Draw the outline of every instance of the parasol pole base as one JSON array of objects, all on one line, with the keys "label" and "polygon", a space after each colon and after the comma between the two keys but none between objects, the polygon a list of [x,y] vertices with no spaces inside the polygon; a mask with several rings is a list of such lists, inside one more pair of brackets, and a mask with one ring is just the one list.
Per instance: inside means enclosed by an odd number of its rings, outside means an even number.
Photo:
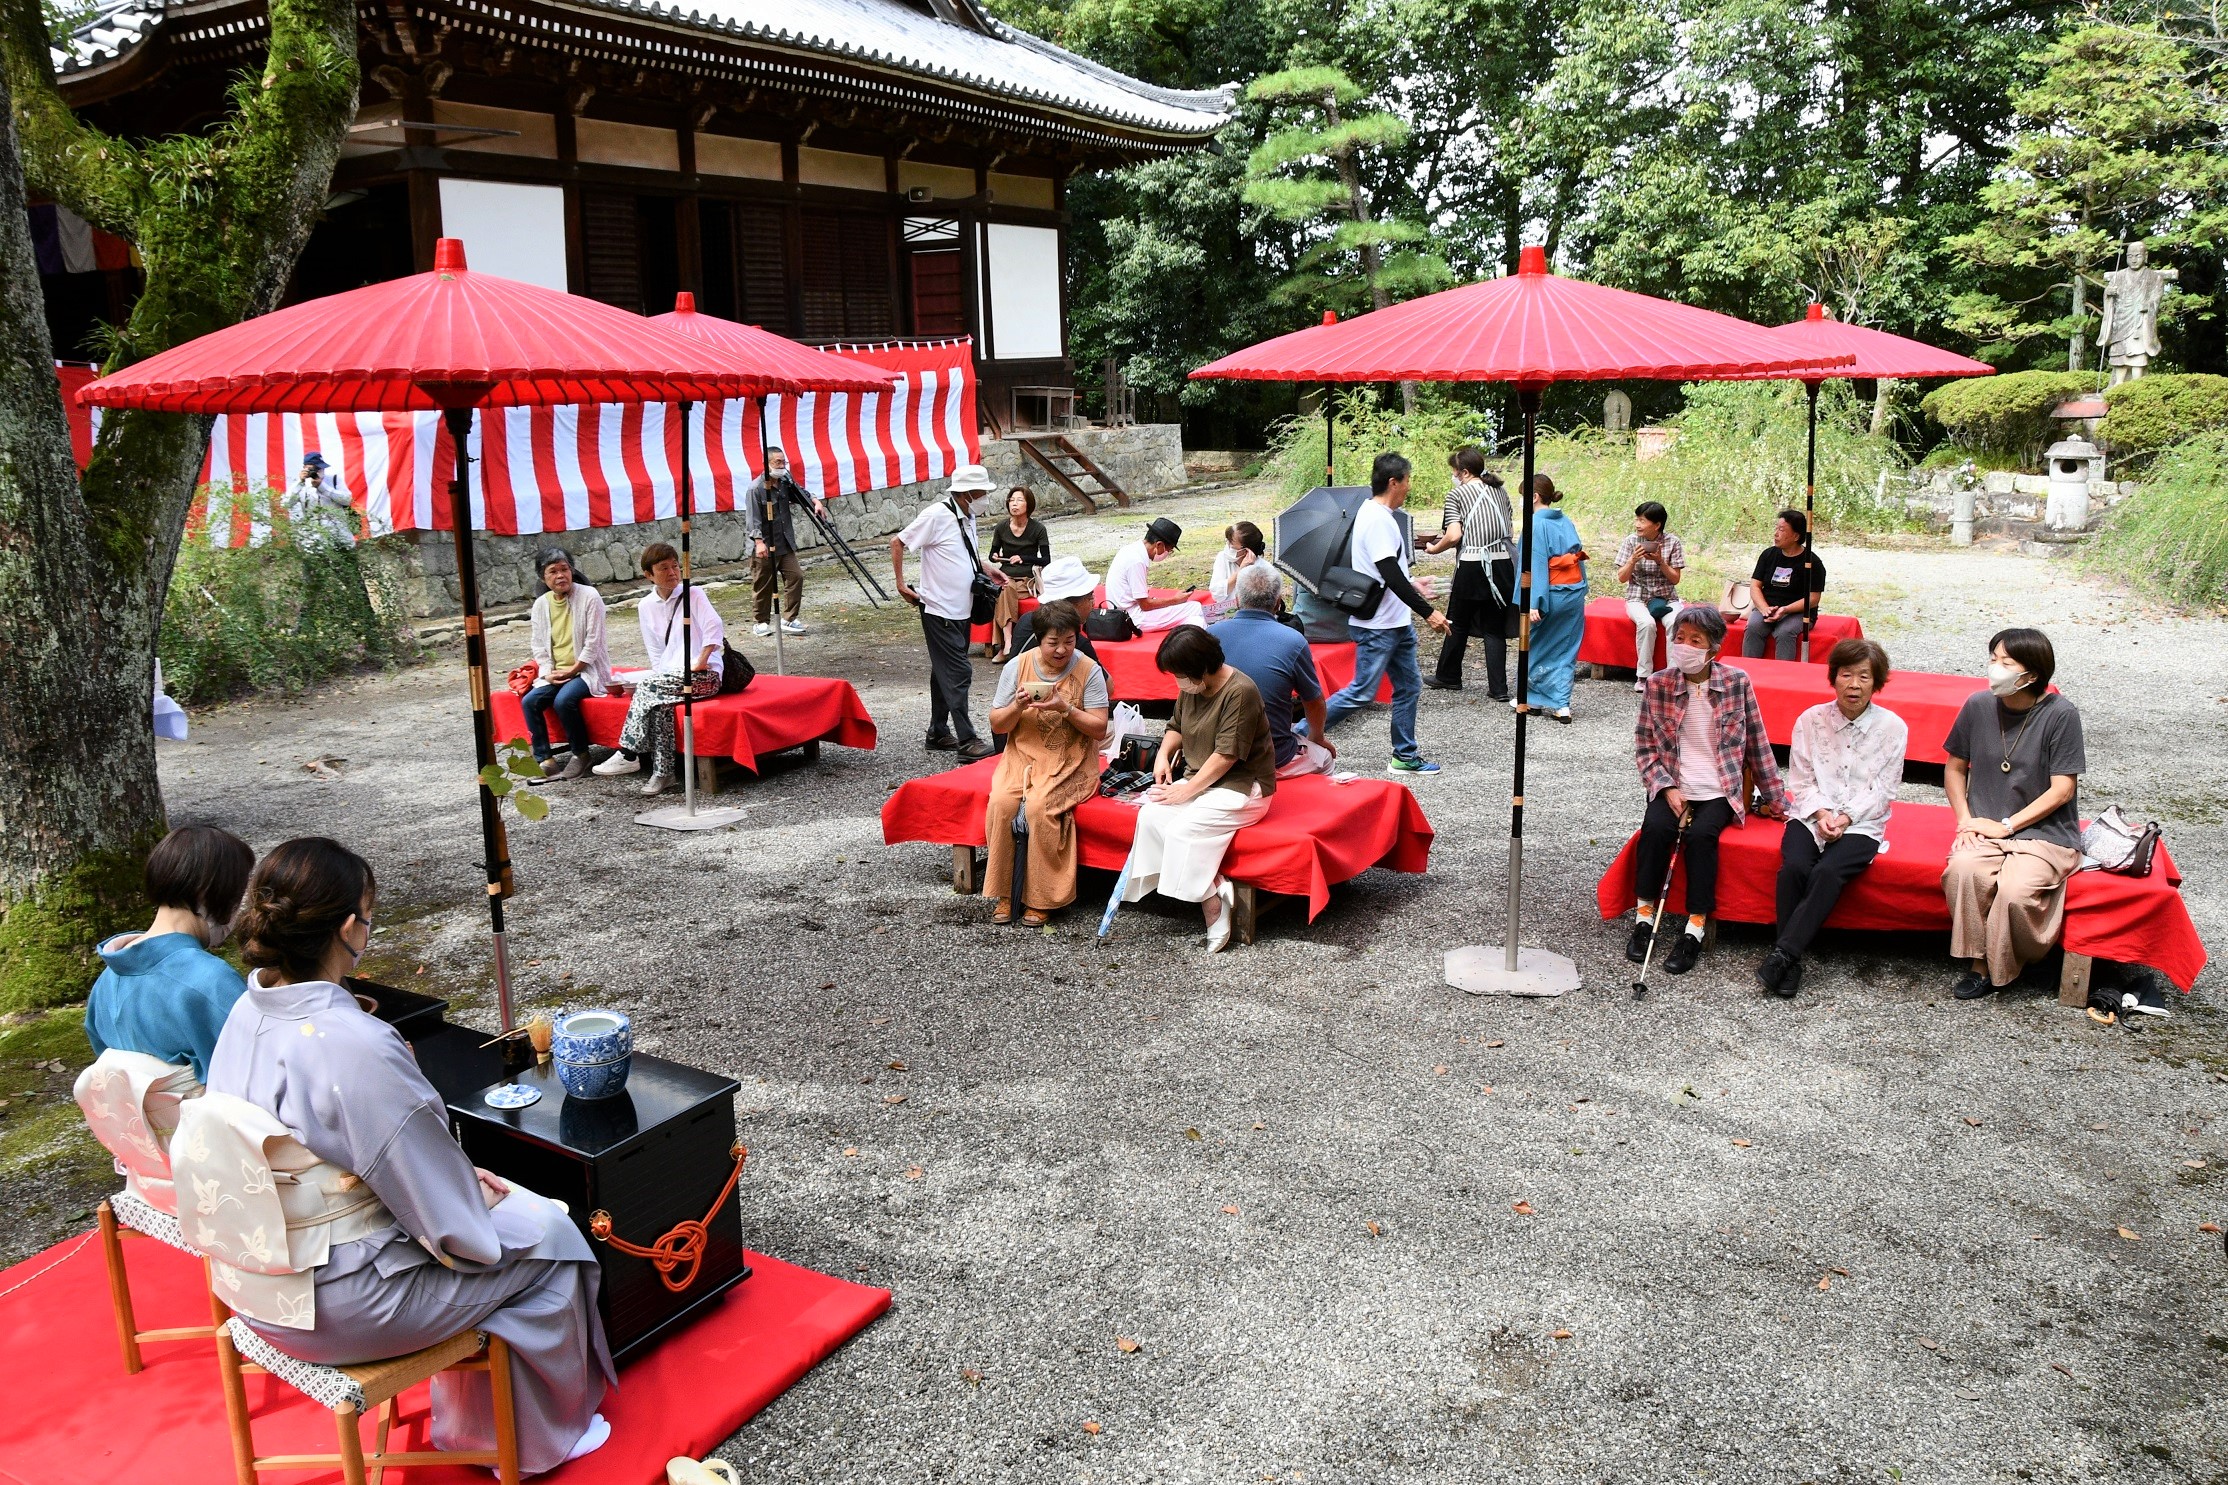
[{"label": "parasol pole base", "polygon": [[679,831],[700,831],[728,828],[738,824],[747,816],[750,807],[744,806],[692,810],[685,804],[658,808],[635,815],[634,823],[644,826]]},{"label": "parasol pole base", "polygon": [[1540,998],[1555,998],[1581,987],[1581,975],[1573,960],[1537,946],[1519,948],[1516,969],[1507,968],[1505,949],[1497,944],[1451,949],[1444,956],[1445,979],[1450,985],[1472,995],[1505,995]]}]

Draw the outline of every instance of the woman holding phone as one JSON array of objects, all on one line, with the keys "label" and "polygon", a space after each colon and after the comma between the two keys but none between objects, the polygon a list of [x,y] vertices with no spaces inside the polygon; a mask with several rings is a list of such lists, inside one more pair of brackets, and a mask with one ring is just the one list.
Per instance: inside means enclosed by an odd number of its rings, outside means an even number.
[{"label": "woman holding phone", "polygon": [[989,726],[1008,740],[993,776],[986,812],[987,865],[983,892],[994,901],[992,924],[1010,924],[1013,915],[1014,823],[1018,812],[1025,818],[1027,850],[1022,909],[1025,926],[1043,926],[1049,913],[1069,905],[1075,898],[1078,849],[1073,810],[1098,789],[1097,747],[1107,734],[1111,698],[1103,668],[1076,649],[1083,619],[1072,601],[1056,600],[1039,607],[1034,616],[1039,642],[1004,665],[992,702]]}]

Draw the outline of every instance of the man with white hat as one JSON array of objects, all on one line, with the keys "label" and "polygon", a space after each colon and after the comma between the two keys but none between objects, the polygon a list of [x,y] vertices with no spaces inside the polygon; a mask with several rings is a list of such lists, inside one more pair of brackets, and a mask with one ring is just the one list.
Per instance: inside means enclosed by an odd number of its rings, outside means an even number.
[{"label": "man with white hat", "polygon": [[[963,760],[975,761],[995,751],[977,735],[968,712],[971,671],[969,651],[974,577],[979,572],[1001,586],[1005,580],[981,558],[973,507],[995,486],[982,464],[961,465],[951,476],[946,499],[925,506],[890,543],[898,594],[919,609],[930,662],[930,717],[925,746],[931,750],[958,752]],[[905,580],[905,551],[918,553],[921,579],[917,590]]]},{"label": "man with white hat", "polygon": [[[1044,604],[1064,599],[1074,602],[1087,614],[1099,581],[1077,557],[1064,556],[1055,559],[1043,568],[1039,576],[1038,595]],[[1014,653],[1036,646],[1040,642],[1034,628],[1034,611],[1023,614],[1016,622],[1014,636]],[[1096,661],[1095,651],[1087,634],[1078,634],[1077,646]]]}]

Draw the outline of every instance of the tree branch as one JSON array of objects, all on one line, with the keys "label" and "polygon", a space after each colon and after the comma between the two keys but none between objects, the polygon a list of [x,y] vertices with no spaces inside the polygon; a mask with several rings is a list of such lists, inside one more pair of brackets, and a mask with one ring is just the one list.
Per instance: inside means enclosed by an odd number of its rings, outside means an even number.
[{"label": "tree branch", "polygon": [[0,65],[10,86],[26,182],[98,228],[134,240],[136,219],[145,201],[147,178],[135,148],[81,122],[63,99],[52,72],[52,45],[41,0],[0,0]]}]

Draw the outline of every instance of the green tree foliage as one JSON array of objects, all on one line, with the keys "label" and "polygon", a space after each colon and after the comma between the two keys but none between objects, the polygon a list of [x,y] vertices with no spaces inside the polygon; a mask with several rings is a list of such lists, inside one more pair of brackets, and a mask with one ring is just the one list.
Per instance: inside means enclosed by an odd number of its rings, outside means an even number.
[{"label": "green tree foliage", "polygon": [[[2022,343],[2052,340],[2064,343],[2068,371],[2090,367],[2091,291],[2117,258],[2121,241],[2146,240],[2154,249],[2211,244],[2219,234],[2218,207],[2228,171],[2219,155],[2219,104],[2194,84],[2192,56],[2178,40],[2152,29],[2084,23],[2041,52],[2042,77],[2013,97],[2020,128],[2007,160],[1981,195],[1988,217],[1948,244],[1994,275],[1989,286],[1968,291],[1951,304],[1951,324],[1982,344],[1984,356],[2016,354]],[[2178,308],[2170,294],[2165,315]]]},{"label": "green tree foliage", "polygon": [[[1376,215],[1362,173],[1372,158],[1404,148],[1410,135],[1407,122],[1387,112],[1352,112],[1364,91],[1336,67],[1313,66],[1284,70],[1256,79],[1247,90],[1248,99],[1279,114],[1296,110],[1300,122],[1285,122],[1254,148],[1247,161],[1243,199],[1275,221],[1302,226],[1311,239],[1276,292],[1280,299],[1312,311],[1323,307],[1347,313],[1378,307],[1445,285],[1449,275],[1443,259],[1413,247],[1427,236],[1421,223]],[[1358,260],[1360,279],[1339,271]]]},{"label": "green tree foliage", "polygon": [[1976,452],[1998,454],[2020,466],[2032,466],[2059,435],[2051,414],[2062,402],[2094,392],[2095,379],[2087,373],[2029,371],[1948,381],[1926,395],[1920,410],[1948,433],[1956,445]]},{"label": "green tree foliage", "polygon": [[2113,460],[2140,467],[2165,450],[2199,434],[2228,429],[2228,377],[2197,374],[2156,374],[2129,381],[2106,391],[2105,398],[2109,411],[2103,430]]}]

